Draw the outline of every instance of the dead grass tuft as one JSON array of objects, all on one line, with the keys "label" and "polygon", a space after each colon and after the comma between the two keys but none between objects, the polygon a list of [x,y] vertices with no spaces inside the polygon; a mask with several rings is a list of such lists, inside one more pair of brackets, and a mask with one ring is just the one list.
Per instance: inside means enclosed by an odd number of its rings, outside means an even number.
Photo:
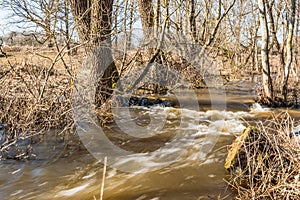
[{"label": "dead grass tuft", "polygon": [[[235,147],[239,147],[238,151],[234,158],[231,158],[231,164],[225,167],[230,171],[231,177],[229,180],[229,185],[236,189],[237,193],[236,199],[300,199],[300,184],[299,180],[300,176],[300,146],[299,141],[292,131],[294,123],[291,117],[286,113],[282,113],[262,122],[257,123],[256,127],[249,127],[244,132],[235,142],[235,144],[243,140],[242,145],[233,145],[230,152],[235,151]],[[230,158],[227,156],[227,165]]]}]

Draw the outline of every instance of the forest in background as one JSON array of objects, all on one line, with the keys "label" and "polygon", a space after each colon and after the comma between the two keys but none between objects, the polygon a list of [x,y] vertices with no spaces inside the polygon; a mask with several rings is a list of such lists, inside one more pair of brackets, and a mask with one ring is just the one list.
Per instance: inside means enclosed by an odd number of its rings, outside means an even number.
[{"label": "forest in background", "polygon": [[[247,76],[261,74],[261,80],[262,102],[271,105],[291,105],[288,99],[294,91],[298,84],[298,77],[299,73],[297,67],[299,58],[298,54],[299,38],[299,2],[291,0],[284,1],[246,0],[226,0],[204,1],[196,0],[182,1],[158,0],[154,1],[146,0],[104,1],[100,2],[91,0],[80,1],[54,0],[37,0],[31,1],[24,0],[20,1],[2,1],[0,9],[7,9],[16,17],[12,23],[24,27],[22,32],[12,32],[3,38],[7,46],[20,45],[57,47],[53,49],[58,52],[63,51],[72,52],[80,46],[87,51],[98,45],[104,40],[109,39],[112,46],[122,45],[125,41],[127,46],[134,45],[134,39],[131,34],[135,27],[141,27],[151,33],[144,33],[144,38],[148,37],[147,34],[155,34],[162,30],[164,25],[167,32],[178,33],[190,36],[194,41],[208,51],[210,56],[215,59],[221,72],[230,79],[242,78],[241,75]],[[120,33],[126,33],[126,36],[120,38]]]},{"label": "forest in background", "polygon": [[[256,80],[259,101],[270,106],[294,106],[298,105],[299,79],[299,21],[300,11],[298,2],[294,0],[283,1],[249,0],[224,0],[206,1],[194,0],[182,1],[158,0],[154,1],[148,0],[109,0],[101,1],[87,0],[83,1],[75,0],[39,0],[29,1],[25,0],[17,1],[0,2],[1,9],[9,10],[15,16],[10,23],[24,27],[22,32],[13,32],[1,38],[1,49],[2,53],[0,74],[1,92],[1,114],[0,122],[5,125],[5,130],[10,133],[1,147],[2,151],[14,142],[16,138],[29,136],[55,128],[66,132],[74,128],[72,113],[72,98],[73,84],[76,78],[76,70],[80,68],[83,57],[90,56],[91,64],[100,72],[102,63],[106,59],[114,61],[110,50],[120,46],[126,50],[138,45],[140,38],[134,38],[133,33],[136,27],[142,27],[144,41],[160,38],[162,32],[189,36],[195,44],[199,44],[216,63],[224,82],[249,79],[256,76]],[[95,101],[105,118],[107,107],[106,102],[110,99],[114,85],[122,74],[119,61],[115,60],[104,72],[99,79]],[[159,48],[155,48],[144,55],[137,55],[124,59],[122,65],[129,65],[133,59],[136,63],[171,63]],[[104,44],[108,47],[102,54],[89,53]],[[177,59],[172,58],[175,64],[183,69],[185,65],[183,59]]]}]

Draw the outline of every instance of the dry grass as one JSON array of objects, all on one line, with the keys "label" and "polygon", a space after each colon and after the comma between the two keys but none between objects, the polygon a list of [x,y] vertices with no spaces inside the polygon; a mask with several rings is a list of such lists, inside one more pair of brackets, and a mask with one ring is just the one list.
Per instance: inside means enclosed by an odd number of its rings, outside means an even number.
[{"label": "dry grass", "polygon": [[71,63],[64,62],[64,66],[61,58],[59,58],[55,52],[45,53],[41,51],[30,52],[12,51],[6,53],[11,56],[5,58],[1,58],[0,77],[0,124],[2,124],[0,150],[2,158],[22,158],[27,156],[23,152],[21,157],[20,154],[9,155],[12,148],[16,148],[19,142],[36,135],[43,134],[50,130],[57,130],[57,134],[61,135],[70,133],[73,128],[72,106],[71,102],[72,96],[72,91],[74,76],[74,71],[71,66]]},{"label": "dry grass", "polygon": [[300,199],[300,184],[299,180],[300,176],[300,146],[299,141],[292,132],[292,128],[294,125],[292,118],[286,113],[281,113],[266,121],[258,123],[255,128],[247,129],[249,130],[248,135],[241,146],[229,169],[231,176],[229,181],[229,185],[236,189],[237,193],[236,199]]}]

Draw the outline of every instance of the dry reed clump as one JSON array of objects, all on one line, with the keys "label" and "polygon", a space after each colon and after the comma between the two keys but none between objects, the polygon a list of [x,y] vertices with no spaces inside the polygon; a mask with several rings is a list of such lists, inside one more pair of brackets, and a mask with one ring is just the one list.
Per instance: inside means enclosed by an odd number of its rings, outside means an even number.
[{"label": "dry reed clump", "polygon": [[250,126],[245,130],[241,136],[237,138],[229,152],[226,162],[225,167],[230,171],[231,177],[229,180],[229,185],[236,189],[237,193],[236,199],[300,199],[300,147],[299,140],[292,131],[293,127],[293,121],[287,113],[281,113],[263,123],[261,122],[257,123],[255,128]]},{"label": "dry reed clump", "polygon": [[0,69],[0,145],[0,159],[12,158],[15,159],[21,159],[27,156],[32,140],[32,136],[37,135],[41,135],[50,130],[56,129],[58,134],[69,133],[73,126],[72,109],[72,77],[63,67],[54,65],[48,66],[41,63],[37,64],[31,64],[27,62],[11,64],[8,60],[3,60],[8,65],[2,65]]}]

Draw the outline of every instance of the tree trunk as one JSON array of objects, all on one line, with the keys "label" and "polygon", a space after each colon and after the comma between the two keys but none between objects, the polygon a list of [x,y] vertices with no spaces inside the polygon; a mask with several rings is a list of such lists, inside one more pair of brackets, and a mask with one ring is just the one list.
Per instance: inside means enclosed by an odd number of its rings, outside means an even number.
[{"label": "tree trunk", "polygon": [[77,31],[80,39],[83,43],[87,41],[89,41],[89,36],[91,21],[91,13],[89,9],[90,9],[91,1],[89,0],[69,0],[73,16],[76,26]]},{"label": "tree trunk", "polygon": [[128,49],[132,47],[132,34],[133,30],[134,16],[134,4],[135,6],[134,0],[131,0],[130,3],[130,12],[129,27],[129,32],[127,36],[127,47]]},{"label": "tree trunk", "polygon": [[156,5],[155,20],[155,35],[157,35],[159,30],[160,22],[160,15],[161,15],[160,11],[161,7],[161,3],[160,0],[158,0],[156,1]]},{"label": "tree trunk", "polygon": [[[120,7],[119,4],[119,0],[116,0],[115,6],[114,19],[114,23],[115,25],[118,24],[119,12]],[[118,26],[115,26],[114,31],[115,37],[114,42],[114,46],[117,47],[118,45],[118,36],[117,38],[118,30]],[[126,14],[127,10],[126,6],[127,7],[128,0],[126,0],[125,3],[126,4],[125,9],[126,10],[124,14],[125,14],[124,23],[125,23],[126,23],[126,19],[127,15]],[[124,29],[125,29],[124,31],[126,34],[126,24],[125,24]]]},{"label": "tree trunk", "polygon": [[284,97],[285,103],[287,103],[288,84],[289,77],[291,69],[291,67],[293,59],[293,42],[292,44],[293,38],[294,26],[295,22],[296,6],[296,1],[294,0],[290,0],[289,2],[290,4],[289,8],[290,6],[289,12],[290,10],[289,17],[288,31],[287,38],[287,43],[286,50],[287,54],[286,61],[284,68],[284,76],[282,92]]},{"label": "tree trunk", "polygon": [[70,46],[70,38],[69,27],[70,29],[69,24],[69,4],[68,0],[64,0],[64,15],[65,31],[65,37],[68,53],[69,56],[71,52],[70,51],[71,47]]},{"label": "tree trunk", "polygon": [[273,101],[273,89],[271,75],[270,71],[269,56],[269,52],[268,48],[269,44],[269,33],[267,21],[266,7],[266,3],[265,0],[258,0],[259,12],[260,22],[261,26],[262,42],[261,50],[262,68],[262,82],[264,97],[265,97],[267,101]]},{"label": "tree trunk", "polygon": [[109,98],[113,92],[112,89],[113,83],[118,80],[118,73],[112,56],[111,49],[111,39],[110,35],[112,31],[112,20],[113,0],[105,0],[101,1],[95,0],[70,0],[72,10],[76,25],[77,25],[77,30],[81,40],[87,42],[86,49],[91,52],[91,63],[95,69],[97,82],[96,94],[95,98],[96,106],[99,107],[105,103]]},{"label": "tree trunk", "polygon": [[113,0],[107,0],[103,1],[95,0],[91,0],[92,4],[91,11],[91,16],[90,29],[91,27],[90,34],[90,42],[92,46],[92,48],[96,47],[104,41],[106,41],[109,43],[111,42],[111,38],[110,35],[112,31],[112,18],[113,4]]},{"label": "tree trunk", "polygon": [[274,5],[274,0],[270,2],[267,2],[266,4],[267,12],[269,16],[270,24],[270,28],[272,39],[272,41],[271,48],[274,44],[278,52],[280,51],[280,45],[277,38],[276,33],[277,32],[275,26],[274,18],[272,10],[272,8]]},{"label": "tree trunk", "polygon": [[196,23],[195,8],[196,4],[195,6],[195,0],[190,0],[190,17],[189,15],[190,21],[190,27],[191,35],[193,39],[196,43],[198,42],[197,29]]},{"label": "tree trunk", "polygon": [[152,29],[154,26],[154,13],[153,9],[152,0],[138,0],[138,4],[140,16],[142,24],[142,26],[144,33],[145,38],[149,38],[152,31],[153,31]]}]

